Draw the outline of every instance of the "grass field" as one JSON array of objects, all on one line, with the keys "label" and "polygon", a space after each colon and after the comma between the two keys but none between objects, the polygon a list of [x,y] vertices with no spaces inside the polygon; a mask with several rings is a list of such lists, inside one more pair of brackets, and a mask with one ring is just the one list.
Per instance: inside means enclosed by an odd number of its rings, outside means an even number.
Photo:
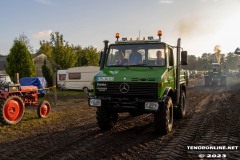
[{"label": "grass field", "polygon": [[41,134],[47,131],[45,130],[50,130],[54,129],[57,125],[59,129],[63,120],[68,121],[69,125],[71,125],[71,123],[75,123],[77,119],[82,117],[78,115],[84,115],[86,110],[82,109],[88,107],[87,100],[87,94],[83,92],[77,91],[65,90],[63,91],[57,91],[58,100],[56,107],[53,106],[54,100],[53,96],[53,92],[51,91],[43,97],[39,97],[39,102],[45,100],[49,101],[52,106],[52,109],[49,115],[46,119],[39,119],[37,115],[37,107],[32,106],[25,108],[25,113],[22,119],[18,124],[12,125],[4,125],[0,123],[0,142],[7,141],[12,141],[20,138],[24,138],[33,133],[37,134]]}]

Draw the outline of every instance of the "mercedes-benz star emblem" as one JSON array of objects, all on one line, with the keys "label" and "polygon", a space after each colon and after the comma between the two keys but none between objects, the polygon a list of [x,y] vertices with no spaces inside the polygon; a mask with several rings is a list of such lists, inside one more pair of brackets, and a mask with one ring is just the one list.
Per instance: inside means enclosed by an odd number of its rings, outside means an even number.
[{"label": "mercedes-benz star emblem", "polygon": [[127,93],[129,90],[129,85],[125,83],[122,83],[119,88],[122,94],[123,93]]}]

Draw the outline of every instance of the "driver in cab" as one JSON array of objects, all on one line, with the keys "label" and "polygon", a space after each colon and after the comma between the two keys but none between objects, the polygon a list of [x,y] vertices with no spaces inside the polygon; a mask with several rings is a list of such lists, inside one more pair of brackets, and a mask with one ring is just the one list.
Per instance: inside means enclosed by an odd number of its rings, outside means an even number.
[{"label": "driver in cab", "polygon": [[131,65],[142,64],[142,54],[137,51],[138,50],[134,48],[133,50],[132,48],[132,51],[129,56],[129,60]]}]

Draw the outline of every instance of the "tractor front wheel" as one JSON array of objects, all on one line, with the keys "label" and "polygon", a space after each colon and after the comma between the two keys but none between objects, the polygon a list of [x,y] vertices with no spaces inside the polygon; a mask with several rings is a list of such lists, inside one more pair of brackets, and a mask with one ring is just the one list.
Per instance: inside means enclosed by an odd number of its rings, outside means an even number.
[{"label": "tractor front wheel", "polygon": [[17,124],[22,118],[24,114],[24,107],[25,109],[23,102],[21,98],[17,96],[10,96],[5,100],[1,100],[0,105],[0,122],[2,122],[4,124]]},{"label": "tractor front wheel", "polygon": [[51,108],[51,106],[49,102],[48,101],[44,101],[42,102],[38,105],[37,112],[39,118],[47,118],[50,112]]},{"label": "tractor front wheel", "polygon": [[164,102],[160,104],[160,108],[154,115],[154,117],[155,129],[157,133],[166,134],[167,134],[172,131],[173,123],[173,105],[171,97],[167,96],[164,101]]}]

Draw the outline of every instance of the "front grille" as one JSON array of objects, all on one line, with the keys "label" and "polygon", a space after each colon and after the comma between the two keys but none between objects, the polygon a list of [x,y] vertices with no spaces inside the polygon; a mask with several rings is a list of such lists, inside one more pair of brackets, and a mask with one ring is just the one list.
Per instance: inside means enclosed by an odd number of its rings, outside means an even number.
[{"label": "front grille", "polygon": [[136,81],[134,82],[139,81],[146,81],[151,82],[149,81],[154,82],[156,81],[156,78],[132,78],[131,81]]},{"label": "front grille", "polygon": [[[126,82],[127,83],[119,82],[96,82],[95,87],[95,92],[97,96],[100,95],[110,95],[132,96],[144,96],[153,97],[157,97],[158,90],[157,85],[157,83],[146,83]],[[120,89],[124,87],[129,90],[128,91]],[[143,98],[145,97],[141,97]]]}]

